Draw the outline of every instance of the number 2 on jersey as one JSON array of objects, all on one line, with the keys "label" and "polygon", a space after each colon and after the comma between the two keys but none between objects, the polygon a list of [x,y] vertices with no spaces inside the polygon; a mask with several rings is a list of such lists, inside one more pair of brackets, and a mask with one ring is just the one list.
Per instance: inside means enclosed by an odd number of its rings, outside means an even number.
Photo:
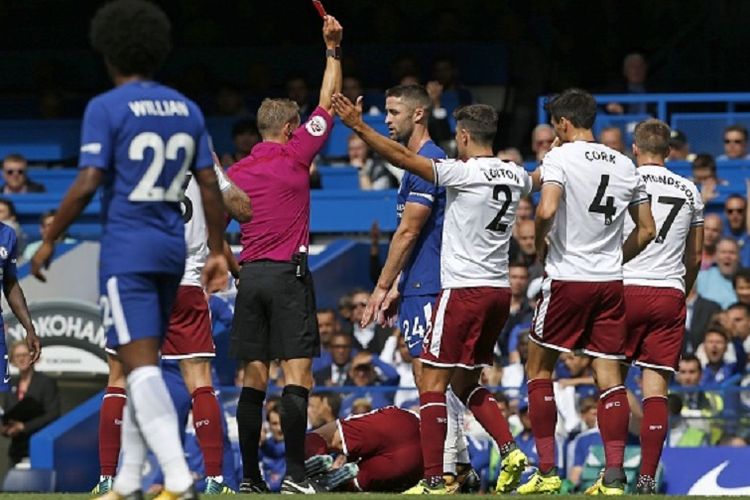
[{"label": "number 2 on jersey", "polygon": [[503,232],[507,231],[508,224],[502,222],[502,219],[505,215],[512,201],[512,193],[508,185],[496,185],[493,190],[493,199],[500,201],[499,197],[500,193],[504,194],[505,199],[501,208],[497,214],[493,219],[486,227],[487,230]]},{"label": "number 2 on jersey", "polygon": [[[171,136],[165,143],[158,134],[151,132],[142,132],[131,141],[128,152],[129,159],[135,161],[143,161],[146,149],[151,149],[153,153],[153,158],[142,178],[128,197],[129,201],[140,202],[157,202],[161,201],[176,202],[182,200],[182,188],[185,175],[193,159],[195,148],[194,138],[185,133],[177,133]],[[180,169],[166,190],[156,184],[164,168],[166,160],[178,160],[178,150],[184,150],[184,159]]]},{"label": "number 2 on jersey", "polygon": [[602,199],[604,198],[606,189],[609,183],[610,177],[609,175],[602,175],[594,199],[589,207],[588,211],[594,213],[600,213],[604,215],[605,219],[604,223],[606,226],[611,225],[616,211],[614,204],[614,196],[607,196],[605,200],[606,204],[602,206]]}]

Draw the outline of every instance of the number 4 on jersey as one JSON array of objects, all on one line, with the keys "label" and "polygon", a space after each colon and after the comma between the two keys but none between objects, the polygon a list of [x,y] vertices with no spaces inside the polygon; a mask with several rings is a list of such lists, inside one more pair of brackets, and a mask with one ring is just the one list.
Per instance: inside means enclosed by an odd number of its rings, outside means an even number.
[{"label": "number 4 on jersey", "polygon": [[610,177],[609,175],[602,175],[594,199],[589,207],[589,212],[596,213],[600,213],[604,215],[605,219],[604,223],[606,226],[611,225],[616,212],[616,209],[614,205],[614,196],[607,196],[605,200],[606,204],[602,205],[602,199],[604,198],[606,189],[609,183]]}]

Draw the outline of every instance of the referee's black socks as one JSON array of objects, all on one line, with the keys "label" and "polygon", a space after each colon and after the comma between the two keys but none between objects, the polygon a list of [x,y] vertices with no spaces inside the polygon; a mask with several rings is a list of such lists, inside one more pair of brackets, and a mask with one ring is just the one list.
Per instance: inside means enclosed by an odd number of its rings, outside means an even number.
[{"label": "referee's black socks", "polygon": [[285,439],[286,461],[286,475],[291,477],[293,481],[300,482],[305,479],[304,456],[304,448],[307,423],[307,413],[309,390],[304,387],[296,385],[288,385],[283,388],[281,403],[281,424]]},{"label": "referee's black socks", "polygon": [[263,406],[266,394],[265,392],[249,387],[243,387],[240,396],[236,415],[238,427],[240,449],[243,461],[243,480],[249,480],[256,484],[263,481],[259,466],[259,445],[263,419]]}]

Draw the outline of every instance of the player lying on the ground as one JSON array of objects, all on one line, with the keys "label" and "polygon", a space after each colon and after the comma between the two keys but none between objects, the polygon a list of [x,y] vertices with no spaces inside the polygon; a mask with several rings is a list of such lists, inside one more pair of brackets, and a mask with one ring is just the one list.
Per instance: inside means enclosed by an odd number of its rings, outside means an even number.
[{"label": "player lying on the ground", "polygon": [[[328,488],[355,491],[401,491],[415,484],[423,475],[423,462],[420,441],[419,418],[415,413],[390,406],[368,413],[330,422],[306,435],[305,454],[307,458],[332,453],[341,454],[337,460],[334,469],[324,474],[323,480]],[[467,492],[479,484],[476,474],[469,466],[458,470],[457,480],[460,492]],[[312,472],[310,465],[315,460],[308,460],[308,473]]]}]

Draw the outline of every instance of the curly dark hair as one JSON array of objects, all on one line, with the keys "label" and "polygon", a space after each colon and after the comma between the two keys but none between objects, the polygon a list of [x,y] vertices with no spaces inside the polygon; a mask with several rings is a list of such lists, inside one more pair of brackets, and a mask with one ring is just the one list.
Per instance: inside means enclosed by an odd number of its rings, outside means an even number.
[{"label": "curly dark hair", "polygon": [[171,26],[168,18],[158,6],[145,0],[116,0],[105,5],[98,10],[91,22],[90,35],[92,46],[103,55],[106,61],[124,76],[137,75],[151,76],[162,64],[171,48],[170,36]]}]

